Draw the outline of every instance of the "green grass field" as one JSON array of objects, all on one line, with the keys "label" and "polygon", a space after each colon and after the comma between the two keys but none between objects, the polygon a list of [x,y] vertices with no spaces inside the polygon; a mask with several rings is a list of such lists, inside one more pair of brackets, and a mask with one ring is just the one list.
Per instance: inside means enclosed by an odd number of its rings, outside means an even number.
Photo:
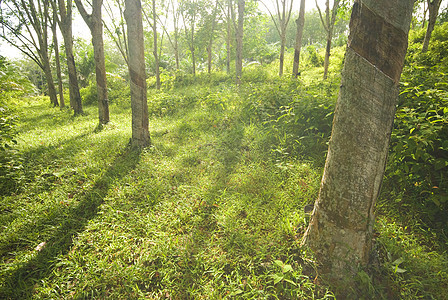
[{"label": "green grass field", "polygon": [[[29,98],[21,104],[17,148],[21,166],[13,180],[14,189],[2,195],[0,206],[0,299],[321,299],[334,298],[332,290],[315,284],[318,280],[313,271],[313,257],[299,246],[308,222],[303,207],[314,202],[318,193],[327,137],[321,131],[331,125],[332,104],[337,94],[338,78],[331,83],[304,87],[287,79],[269,84],[248,84],[238,88],[226,83],[213,86],[198,86],[162,92],[151,92],[149,99],[152,146],[140,152],[129,148],[131,116],[129,105],[126,101],[111,106],[111,122],[101,130],[97,129],[96,107],[87,106],[85,115],[74,118],[69,111],[49,108],[47,98]],[[358,275],[360,295],[366,299],[444,299],[448,292],[448,261],[445,248],[436,243],[430,231],[417,232],[418,224],[404,225],[394,211],[379,214],[377,224],[376,262],[369,275],[361,269]],[[277,118],[265,104],[289,97],[299,103],[296,110],[283,104],[283,114]],[[308,133],[294,141],[292,127]]]}]

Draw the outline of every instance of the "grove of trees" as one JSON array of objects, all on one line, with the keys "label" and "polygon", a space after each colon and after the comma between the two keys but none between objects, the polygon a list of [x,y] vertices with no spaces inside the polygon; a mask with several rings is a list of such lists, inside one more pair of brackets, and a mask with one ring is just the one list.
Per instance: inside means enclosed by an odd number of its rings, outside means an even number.
[{"label": "grove of trees", "polygon": [[[124,292],[114,293],[114,289],[121,286],[128,294],[158,298],[230,297],[327,298],[335,295],[342,298],[401,296],[437,297],[442,292],[433,287],[448,279],[446,271],[448,188],[446,177],[448,166],[448,84],[448,10],[443,0],[325,0],[325,6],[307,11],[310,1],[300,0],[297,12],[293,1],[217,0],[6,0],[0,1],[0,39],[23,54],[16,62],[0,55],[0,187],[2,191],[0,248],[1,260],[0,298],[15,298],[34,294],[66,296],[74,286],[85,286],[69,294],[74,297],[122,297]],[[107,238],[125,237],[131,248],[105,255],[110,264],[120,254],[119,270],[133,269],[135,277],[102,283],[91,269],[92,263],[81,263],[77,270],[89,269],[87,279],[76,279],[64,289],[48,288],[44,285],[73,267],[73,249],[89,254],[95,246],[93,224],[125,232],[102,234]],[[81,38],[72,32],[83,21],[89,30]],[[133,237],[115,222],[129,222]],[[97,127],[89,129],[91,116],[94,110]],[[121,120],[129,121],[130,138],[125,128]],[[33,207],[21,214],[20,205]],[[28,259],[25,251],[31,251],[35,258]],[[20,290],[11,284],[19,280]]]}]

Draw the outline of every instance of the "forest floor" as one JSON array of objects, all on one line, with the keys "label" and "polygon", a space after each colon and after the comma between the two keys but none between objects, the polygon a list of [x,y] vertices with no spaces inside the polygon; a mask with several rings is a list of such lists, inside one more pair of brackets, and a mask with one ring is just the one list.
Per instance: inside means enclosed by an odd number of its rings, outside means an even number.
[{"label": "forest floor", "polygon": [[[206,101],[170,114],[150,117],[151,147],[139,152],[129,148],[131,116],[129,105],[111,105],[111,123],[98,131],[95,107],[86,107],[84,116],[73,117],[69,111],[49,108],[47,98],[29,98],[21,109],[18,140],[22,161],[20,177],[16,179],[20,188],[8,195],[2,195],[0,210],[0,299],[83,299],[87,298],[114,299],[162,298],[175,299],[217,299],[226,298],[259,299],[277,299],[334,298],[331,290],[314,285],[314,276],[304,275],[303,268],[313,268],[312,258],[300,246],[300,241],[308,222],[303,207],[314,202],[319,188],[324,152],[317,153],[321,160],[293,156],[273,148],[269,128],[246,118],[239,102],[223,104],[208,94]],[[359,271],[359,288],[366,298],[443,299],[448,293],[448,259],[443,249],[430,246],[431,233],[412,231],[389,215],[377,217],[379,263],[373,276]],[[225,89],[226,97],[241,93],[235,87]]]}]

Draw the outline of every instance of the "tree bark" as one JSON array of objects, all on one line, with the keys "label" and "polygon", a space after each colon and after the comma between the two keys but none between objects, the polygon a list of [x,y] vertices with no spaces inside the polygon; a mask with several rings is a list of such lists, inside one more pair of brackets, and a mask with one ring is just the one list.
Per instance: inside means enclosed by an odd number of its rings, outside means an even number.
[{"label": "tree bark", "polygon": [[284,32],[285,34],[285,36],[281,36],[281,45],[280,49],[279,66],[279,76],[281,76],[283,75],[284,63],[284,56],[286,40],[286,32]]},{"label": "tree bark", "polygon": [[236,60],[235,64],[236,68],[236,82],[238,85],[241,84],[242,71],[243,49],[243,32],[244,16],[245,4],[245,0],[238,0],[238,20],[236,36]]},{"label": "tree bark", "polygon": [[[38,11],[36,11],[33,0],[30,3],[30,20],[33,26],[38,37],[40,47],[38,47],[38,51],[43,65],[43,69],[46,79],[48,87],[48,94],[52,103],[54,107],[59,106],[56,90],[53,79],[48,51],[48,35],[47,26],[50,18],[49,13],[49,3],[46,1],[38,2]],[[26,6],[23,0],[21,0],[23,7]],[[43,5],[43,11],[41,10]],[[40,17],[39,14],[43,14]]]},{"label": "tree bark", "polygon": [[329,65],[331,52],[332,36],[333,32],[329,30],[327,33],[326,44],[326,48],[324,60],[324,73],[323,78],[327,80],[328,74]]},{"label": "tree bark", "polygon": [[334,28],[336,20],[340,2],[342,0],[333,0],[333,7],[330,11],[330,5],[329,0],[326,1],[325,20],[318,5],[316,0],[316,6],[318,10],[321,21],[326,33],[326,49],[324,61],[324,77],[323,75],[324,80],[327,78],[331,51],[331,46]]},{"label": "tree bark", "polygon": [[289,23],[291,15],[292,10],[293,0],[289,0],[289,8],[287,8],[288,0],[280,0],[280,4],[278,0],[275,2],[275,6],[277,18],[275,18],[269,7],[264,4],[268,11],[279,35],[280,39],[280,44],[279,67],[279,76],[283,76],[284,64],[284,54],[286,46],[286,41],[287,27]]},{"label": "tree bark", "polygon": [[195,27],[193,22],[191,29],[190,52],[191,52],[192,60],[192,71],[194,77],[196,74],[196,63],[195,48],[194,37],[194,33]]},{"label": "tree bark", "polygon": [[176,65],[176,70],[179,70],[180,68],[179,52],[178,41],[178,29],[176,26],[175,28],[174,35],[175,33],[174,40],[174,45],[175,43],[174,49]]},{"label": "tree bark", "polygon": [[53,12],[53,20],[51,24],[51,27],[53,35],[53,40],[55,56],[56,68],[57,75],[58,81],[58,88],[60,107],[62,110],[65,106],[65,104],[63,90],[63,86],[61,70],[59,52],[59,45],[57,35],[57,13],[55,9]]},{"label": "tree bark", "polygon": [[64,0],[58,0],[59,8],[59,13],[60,15],[59,26],[64,39],[65,51],[67,59],[67,65],[69,80],[69,84],[70,104],[74,111],[75,116],[83,113],[82,102],[80,94],[77,74],[73,51],[72,19],[72,0],[67,0],[67,6]]},{"label": "tree bark", "polygon": [[424,0],[423,3],[423,13],[422,28],[425,28],[426,24],[426,16],[428,11],[428,7],[424,4],[428,3]]},{"label": "tree bark", "polygon": [[333,123],[332,133],[325,167],[318,198],[315,203],[309,226],[303,238],[303,244],[312,250],[318,263],[318,275],[336,286],[345,287],[339,292],[345,297],[343,290],[348,292],[354,284],[354,277],[359,267],[368,266],[373,236],[374,208],[384,173],[389,143],[397,101],[399,81],[405,57],[414,0],[356,0],[353,8],[350,25],[350,32],[342,77],[342,81]]},{"label": "tree bark", "polygon": [[300,56],[302,44],[302,39],[304,26],[305,18],[305,0],[301,0],[300,7],[299,16],[296,20],[297,30],[296,35],[295,46],[294,57],[293,68],[293,72],[292,72],[294,77],[298,77],[299,73],[298,71],[299,67],[300,60]]},{"label": "tree bark", "polygon": [[207,58],[208,68],[208,72],[210,75],[212,68],[212,53],[214,34],[216,22],[216,17],[218,9],[218,5],[219,3],[220,2],[216,1],[212,16],[212,24],[210,34],[209,42],[207,46]]},{"label": "tree bark", "polygon": [[159,90],[161,86],[160,75],[159,58],[158,54],[157,35],[157,18],[155,0],[152,0],[152,4],[153,22],[153,39],[154,49],[153,53],[155,61],[156,84],[156,89]]},{"label": "tree bark", "polygon": [[2,27],[0,34],[1,37],[18,50],[35,62],[44,72],[47,83],[49,97],[53,106],[59,106],[51,70],[48,52],[48,27],[50,18],[49,13],[49,4],[48,0],[43,0],[29,1],[22,0],[3,3],[0,0],[0,5],[6,4],[1,6],[2,14],[5,17],[0,18],[0,23]]},{"label": "tree bark", "polygon": [[174,50],[176,65],[176,70],[179,70],[180,66],[179,65],[179,57],[178,38],[178,27],[179,9],[175,10],[174,1],[175,0],[171,0],[172,7],[173,11],[173,17],[174,37]]},{"label": "tree bark", "polygon": [[136,147],[141,148],[149,146],[150,142],[148,114],[146,80],[145,68],[144,45],[141,0],[125,0],[125,10],[124,14],[126,19],[128,38],[129,60],[129,65],[131,96],[132,124],[132,135],[131,144]]},{"label": "tree bark", "polygon": [[93,0],[92,5],[92,13],[88,14],[80,0],[75,0],[78,10],[91,31],[93,48],[94,50],[94,57],[96,69],[96,82],[98,102],[98,107],[99,125],[106,125],[110,120],[109,105],[107,86],[107,78],[105,66],[105,60],[104,47],[103,34],[102,11],[102,0]]},{"label": "tree bark", "polygon": [[227,12],[227,26],[226,45],[226,54],[227,52],[226,59],[226,70],[227,74],[230,74],[231,51],[231,5],[231,0],[228,1]]},{"label": "tree bark", "polygon": [[[181,12],[184,24],[184,29],[185,35],[190,52],[192,61],[192,73],[194,77],[196,74],[196,64],[195,47],[196,49],[195,40],[195,31],[196,15],[197,11],[196,10],[196,6],[193,6],[195,7],[190,9],[187,7],[181,8]],[[188,30],[187,22],[189,21],[190,25],[190,33]],[[188,18],[189,20],[186,19]]]},{"label": "tree bark", "polygon": [[53,79],[53,75],[52,74],[47,48],[40,53],[42,59],[43,69],[47,83],[48,89],[48,94],[50,98],[51,104],[52,102],[53,107],[59,106],[56,90]]},{"label": "tree bark", "polygon": [[429,44],[432,33],[434,29],[438,14],[439,8],[441,4],[441,0],[427,0],[428,3],[429,17],[428,25],[423,44],[422,51],[423,53],[427,51],[429,47]]},{"label": "tree bark", "polygon": [[[128,59],[127,37],[126,34],[124,18],[124,14],[122,6],[122,0],[117,0],[113,1],[105,1],[105,12],[107,13],[109,18],[112,22],[113,28],[110,28],[107,23],[103,24],[109,36],[114,42],[127,65],[129,64]],[[115,9],[111,7],[110,2],[113,2],[117,4],[119,14],[118,18],[114,13]],[[118,24],[115,22],[118,21]]]}]

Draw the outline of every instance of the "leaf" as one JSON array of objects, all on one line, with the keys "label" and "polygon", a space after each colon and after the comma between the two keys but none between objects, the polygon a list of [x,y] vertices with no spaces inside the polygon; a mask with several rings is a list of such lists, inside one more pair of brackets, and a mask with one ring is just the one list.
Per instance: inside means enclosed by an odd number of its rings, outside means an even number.
[{"label": "leaf", "polygon": [[284,263],[282,261],[278,260],[274,260],[274,263],[278,266],[282,268],[283,268]]},{"label": "leaf", "polygon": [[273,274],[272,277],[274,281],[274,284],[276,284],[282,281],[283,279],[284,281],[284,277],[282,276],[277,275],[279,274]]},{"label": "leaf", "polygon": [[283,274],[284,273],[293,272],[293,269],[291,265],[287,264],[285,264],[282,269]]},{"label": "leaf", "polygon": [[397,259],[393,262],[392,263],[393,265],[397,265],[397,266],[403,262],[404,262],[404,259],[401,257]]},{"label": "leaf", "polygon": [[285,281],[295,286],[297,286],[297,284],[291,280],[285,278],[284,281]]},{"label": "leaf", "polygon": [[400,269],[397,265],[394,270],[395,273],[403,273],[407,271],[407,270],[401,268]]},{"label": "leaf", "polygon": [[243,293],[243,290],[239,289],[236,290],[229,295],[231,296],[235,296],[239,295]]},{"label": "leaf", "polygon": [[437,159],[434,164],[435,171],[436,170],[438,171],[448,166],[448,161],[444,159]]}]

